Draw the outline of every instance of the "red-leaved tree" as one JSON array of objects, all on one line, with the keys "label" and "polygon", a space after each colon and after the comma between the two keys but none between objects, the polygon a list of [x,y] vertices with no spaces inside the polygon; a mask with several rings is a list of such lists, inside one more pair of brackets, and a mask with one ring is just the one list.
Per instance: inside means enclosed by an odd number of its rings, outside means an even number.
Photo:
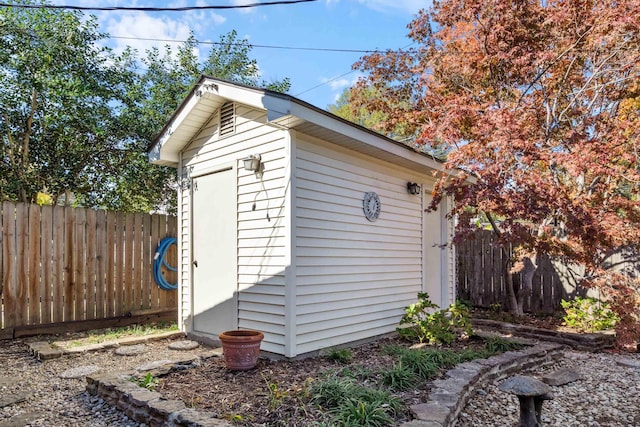
[{"label": "red-leaved tree", "polygon": [[386,115],[385,130],[389,131],[402,122],[418,127],[417,142],[444,149],[448,154],[445,165],[451,174],[440,176],[434,192],[434,206],[447,194],[456,199],[451,214],[458,217],[457,238],[474,229],[473,219],[482,216],[488,219],[500,245],[515,248],[511,263],[504,266],[507,279],[517,270],[523,273],[523,288],[516,294],[512,285],[507,287],[510,312],[522,314],[522,303],[530,292],[540,253],[585,267],[583,286],[601,286],[623,319],[619,331],[622,335],[637,332],[637,281],[607,268],[606,258],[614,249],[640,244],[640,140],[640,0],[601,1],[437,0],[430,11],[421,11],[408,27],[415,46],[407,50],[371,54],[354,65],[366,73],[355,92],[372,86],[381,96],[363,98],[359,104]]}]

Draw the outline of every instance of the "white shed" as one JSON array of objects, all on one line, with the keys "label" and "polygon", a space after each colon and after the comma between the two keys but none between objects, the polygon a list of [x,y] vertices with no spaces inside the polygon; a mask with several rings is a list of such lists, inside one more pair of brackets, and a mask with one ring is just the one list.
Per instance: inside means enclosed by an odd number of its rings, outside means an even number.
[{"label": "white shed", "polygon": [[[447,205],[432,213],[425,213],[434,180],[431,172],[442,169],[439,162],[406,146],[324,111],[292,96],[203,76],[174,114],[148,151],[151,162],[176,167],[180,186],[178,190],[179,326],[194,337],[216,340],[221,331],[240,328],[263,331],[262,351],[292,357],[393,332],[404,312],[403,308],[416,301],[418,291],[425,291],[443,308],[455,299],[455,269],[453,248],[448,243],[452,228],[446,217]],[[260,169],[256,172],[244,168],[244,160],[252,156],[260,158]],[[415,194],[409,192],[408,183],[418,184]]]}]

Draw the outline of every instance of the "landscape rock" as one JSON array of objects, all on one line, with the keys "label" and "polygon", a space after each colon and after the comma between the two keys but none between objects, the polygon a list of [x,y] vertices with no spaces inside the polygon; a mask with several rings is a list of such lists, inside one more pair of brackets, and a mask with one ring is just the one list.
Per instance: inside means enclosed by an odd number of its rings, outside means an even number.
[{"label": "landscape rock", "polygon": [[65,371],[60,374],[60,378],[70,379],[73,378],[82,378],[88,375],[93,374],[99,371],[101,369],[97,366],[91,365],[87,365],[85,366],[80,366],[69,369]]},{"label": "landscape rock", "polygon": [[542,377],[542,381],[547,384],[551,386],[561,386],[572,382],[580,379],[581,377],[580,373],[576,370],[571,368],[561,368]]},{"label": "landscape rock", "polygon": [[116,349],[114,353],[120,356],[132,356],[141,354],[145,352],[147,348],[145,344],[136,344],[138,345],[123,346]]},{"label": "landscape rock", "polygon": [[178,340],[180,341],[175,341],[169,344],[169,349],[182,351],[187,350],[192,350],[196,348],[200,345],[198,342],[190,340]]}]

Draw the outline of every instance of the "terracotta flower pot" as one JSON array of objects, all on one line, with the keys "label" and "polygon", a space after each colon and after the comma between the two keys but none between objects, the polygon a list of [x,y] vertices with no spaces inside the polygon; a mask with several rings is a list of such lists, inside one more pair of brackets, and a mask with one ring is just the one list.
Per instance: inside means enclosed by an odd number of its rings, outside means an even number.
[{"label": "terracotta flower pot", "polygon": [[218,335],[222,345],[224,358],[227,368],[231,370],[247,370],[252,369],[256,365],[259,355],[261,342],[264,337],[262,332],[250,330],[229,330]]}]

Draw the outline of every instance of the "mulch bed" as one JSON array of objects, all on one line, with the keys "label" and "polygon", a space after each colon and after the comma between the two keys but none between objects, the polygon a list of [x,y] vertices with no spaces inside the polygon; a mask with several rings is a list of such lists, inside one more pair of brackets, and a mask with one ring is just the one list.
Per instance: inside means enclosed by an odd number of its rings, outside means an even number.
[{"label": "mulch bed", "polygon": [[[370,371],[378,371],[391,368],[397,359],[384,353],[384,346],[397,345],[408,347],[412,344],[397,338],[385,338],[352,349],[353,357],[349,363],[342,364],[321,356],[292,361],[284,360],[272,361],[261,358],[256,367],[249,371],[232,372],[227,370],[222,359],[210,359],[198,367],[173,373],[161,379],[157,390],[167,398],[181,400],[189,407],[209,412],[240,425],[255,426],[316,426],[328,420],[327,415],[309,400],[309,391],[312,383],[335,371],[343,369],[358,372],[364,368]],[[406,404],[407,410],[395,418],[398,422],[410,420],[412,416],[408,409],[409,405],[427,401],[431,383],[424,383],[408,391],[393,393]],[[484,348],[483,339],[473,338],[446,348]],[[365,383],[375,388],[380,379],[367,377]]]}]

